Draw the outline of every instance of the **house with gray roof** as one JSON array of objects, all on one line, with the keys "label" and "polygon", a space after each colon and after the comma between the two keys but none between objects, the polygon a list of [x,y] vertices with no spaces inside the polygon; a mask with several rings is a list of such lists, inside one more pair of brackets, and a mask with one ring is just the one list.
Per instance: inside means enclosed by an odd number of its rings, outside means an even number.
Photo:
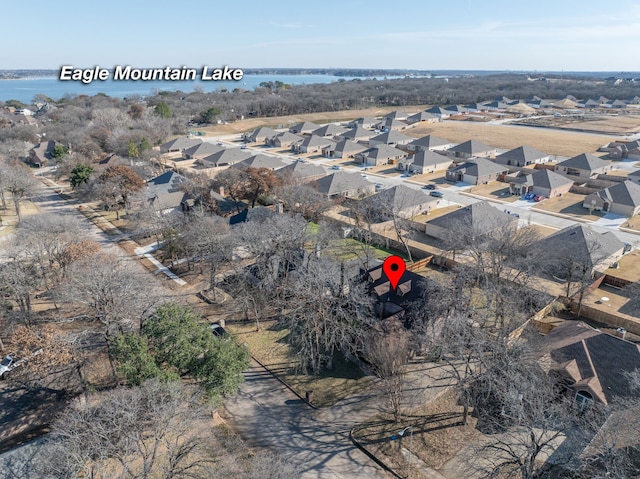
[{"label": "house with gray roof", "polygon": [[454,146],[454,143],[444,139],[437,137],[433,135],[429,135],[416,139],[410,142],[405,146],[407,150],[414,151],[426,150],[439,151],[444,151]]},{"label": "house with gray roof", "polygon": [[371,137],[378,135],[378,132],[366,129],[359,125],[354,128],[348,130],[340,135],[341,138],[355,141],[359,141],[368,142]]},{"label": "house with gray roof", "polygon": [[294,144],[302,142],[304,138],[301,136],[287,131],[279,133],[275,136],[267,140],[267,144],[274,147],[281,148],[290,148]]},{"label": "house with gray roof", "polygon": [[567,321],[555,328],[545,336],[540,345],[544,354],[540,361],[547,372],[559,380],[573,395],[577,404],[598,402],[605,405],[636,396],[628,374],[640,369],[640,349],[639,345],[592,327],[583,322]]},{"label": "house with gray roof", "polygon": [[201,159],[223,150],[225,148],[210,142],[201,142],[191,147],[186,149],[182,151],[183,158],[188,159]]},{"label": "house with gray roof", "polygon": [[628,175],[628,180],[633,182],[636,184],[640,185],[640,170],[636,170]]},{"label": "house with gray roof", "polygon": [[432,122],[436,122],[440,121],[440,118],[426,111],[422,111],[409,116],[406,119],[407,123],[414,124],[424,122],[430,123]]},{"label": "house with gray roof", "polygon": [[640,185],[630,181],[625,181],[586,196],[582,207],[616,214],[628,217],[632,217],[640,214]]},{"label": "house with gray roof", "polygon": [[256,154],[246,159],[233,164],[230,168],[240,169],[253,168],[266,168],[272,170],[276,170],[285,166],[285,163],[279,159],[275,157],[263,154]]},{"label": "house with gray roof", "polygon": [[260,127],[250,131],[252,132],[244,133],[242,136],[243,141],[251,143],[265,143],[265,141],[277,135],[279,133],[272,128],[266,127]]},{"label": "house with gray roof", "polygon": [[375,192],[375,185],[367,180],[361,175],[357,173],[350,173],[343,171],[337,171],[314,181],[314,185],[315,189],[329,198],[345,197],[354,198],[358,198],[370,195]]},{"label": "house with gray roof", "polygon": [[225,166],[234,164],[244,160],[251,156],[251,154],[240,148],[227,148],[201,159],[197,160],[198,163],[207,168]]},{"label": "house with gray roof", "polygon": [[462,105],[449,105],[444,108],[446,111],[450,113],[450,115],[458,115],[466,113],[468,113],[468,110]]},{"label": "house with gray roof", "polygon": [[455,210],[451,212],[433,219],[426,223],[425,232],[428,235],[445,241],[453,235],[463,232],[474,235],[477,239],[496,231],[510,228],[517,229],[519,220],[515,217],[491,205],[486,201],[482,201]]},{"label": "house with gray roof", "polygon": [[361,117],[351,122],[350,125],[353,127],[357,127],[359,126],[365,128],[372,128],[377,124],[381,121],[380,120],[374,117]]},{"label": "house with gray roof", "polygon": [[312,131],[311,135],[316,135],[322,137],[326,137],[331,138],[335,136],[338,136],[348,131],[348,129],[338,125],[331,123],[320,127]]},{"label": "house with gray roof", "polygon": [[548,169],[539,169],[533,173],[527,174],[520,173],[513,178],[509,184],[510,193],[514,195],[523,195],[531,193],[549,198],[561,196],[569,191],[574,184],[573,180]]},{"label": "house with gray roof", "polygon": [[444,171],[451,166],[453,162],[452,158],[429,150],[420,150],[413,155],[398,161],[395,168],[402,171],[410,171],[417,174],[433,173],[437,171]]},{"label": "house with gray roof", "polygon": [[491,111],[497,111],[506,110],[510,105],[510,103],[498,100],[494,100],[494,101],[484,103],[483,105],[486,110]]},{"label": "house with gray roof", "polygon": [[396,216],[408,219],[426,213],[437,205],[437,199],[428,195],[421,190],[417,190],[403,185],[398,185],[379,192],[360,201],[358,208],[362,211],[366,211],[368,215],[373,222],[381,222],[389,220]]},{"label": "house with gray roof", "polygon": [[572,279],[567,277],[568,272],[577,272],[582,276],[582,271],[586,269],[587,273],[603,272],[620,259],[624,253],[625,245],[610,231],[603,233],[596,232],[584,224],[576,224],[541,239],[536,243],[532,252],[534,261],[544,257],[549,259],[546,269],[548,274],[559,280],[564,281]]},{"label": "house with gray roof", "polygon": [[173,171],[167,171],[161,175],[148,181],[146,187],[145,196],[148,202],[155,211],[159,211],[165,214],[180,209],[184,209],[183,204],[187,195],[182,188],[188,182],[187,178]]},{"label": "house with gray roof", "polygon": [[369,141],[369,146],[386,145],[393,146],[402,145],[406,145],[414,139],[396,131],[389,131],[373,137]]},{"label": "house with gray roof", "polygon": [[611,161],[607,161],[588,153],[583,153],[559,163],[555,167],[555,171],[561,174],[574,178],[574,181],[589,180],[587,179],[595,177],[599,174],[603,174],[613,169]]},{"label": "house with gray roof", "polygon": [[394,164],[403,158],[407,157],[407,153],[394,147],[384,144],[379,144],[373,147],[355,155],[355,160],[370,166],[377,166],[389,164]]},{"label": "house with gray roof", "polygon": [[322,155],[327,158],[354,158],[358,154],[368,149],[366,146],[351,140],[342,140],[335,144],[326,147],[322,149]]},{"label": "house with gray roof", "polygon": [[324,168],[318,165],[301,161],[295,161],[295,162],[277,170],[276,175],[285,182],[304,183],[312,181],[322,177],[326,174]]},{"label": "house with gray roof", "polygon": [[484,158],[477,158],[475,159],[455,166],[447,171],[445,177],[447,181],[459,182],[459,181],[475,185],[486,184],[492,181],[496,181],[500,175],[507,174],[509,169],[506,166],[497,164]]},{"label": "house with gray roof", "polygon": [[376,125],[376,129],[384,131],[397,131],[405,129],[409,126],[406,122],[394,119],[388,118],[383,118],[383,120]]},{"label": "house with gray roof", "polygon": [[455,113],[449,110],[447,110],[441,107],[435,106],[425,110],[428,113],[432,114],[442,120],[448,118]]},{"label": "house with gray roof", "polygon": [[307,153],[315,153],[320,152],[323,148],[335,146],[335,142],[330,139],[323,137],[315,135],[307,135],[301,142],[292,144],[291,148],[294,152],[306,154]]},{"label": "house with gray roof", "polygon": [[551,156],[536,149],[525,145],[518,147],[496,156],[494,161],[499,164],[518,167],[526,167],[535,164],[541,164],[550,161]]},{"label": "house with gray roof", "polygon": [[487,158],[495,155],[496,149],[477,140],[472,139],[454,146],[448,149],[447,152],[456,158],[468,159],[469,158],[480,157]]},{"label": "house with gray roof", "polygon": [[163,153],[181,152],[185,150],[202,142],[202,140],[198,138],[180,137],[160,145],[160,152]]},{"label": "house with gray roof", "polygon": [[289,128],[289,132],[296,134],[310,134],[321,126],[312,122],[305,121],[294,125]]},{"label": "house with gray roof", "polygon": [[27,158],[27,162],[33,166],[40,168],[46,166],[47,162],[53,158],[54,151],[55,147],[58,143],[52,140],[40,142],[36,145],[30,150]]},{"label": "house with gray roof", "polygon": [[403,111],[396,110],[389,113],[383,116],[383,118],[393,119],[398,120],[405,120],[408,118],[409,114]]}]

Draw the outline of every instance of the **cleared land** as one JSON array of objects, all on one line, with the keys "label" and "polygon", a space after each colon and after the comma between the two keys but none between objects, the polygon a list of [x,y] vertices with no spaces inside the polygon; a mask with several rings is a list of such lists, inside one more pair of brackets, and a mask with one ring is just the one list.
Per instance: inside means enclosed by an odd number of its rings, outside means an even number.
[{"label": "cleared land", "polygon": [[545,118],[534,122],[542,126],[549,126],[555,128],[579,129],[587,131],[600,132],[604,132],[612,134],[625,135],[640,132],[640,115],[624,115],[615,114],[611,115],[592,115]]}]

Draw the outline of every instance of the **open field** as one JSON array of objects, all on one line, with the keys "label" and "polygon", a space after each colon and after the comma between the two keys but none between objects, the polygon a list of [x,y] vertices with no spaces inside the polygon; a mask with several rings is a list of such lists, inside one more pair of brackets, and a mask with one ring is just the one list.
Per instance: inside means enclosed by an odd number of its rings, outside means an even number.
[{"label": "open field", "polygon": [[536,124],[550,126],[554,128],[564,128],[579,129],[587,131],[599,132],[603,132],[620,135],[626,135],[640,132],[640,115],[621,115],[616,113],[611,115],[600,115],[568,116],[540,119]]},{"label": "open field", "polygon": [[265,126],[276,127],[281,126],[286,127],[293,124],[305,121],[311,121],[319,124],[340,121],[347,121],[363,117],[373,117],[382,116],[396,110],[401,110],[411,114],[424,110],[427,106],[409,106],[405,107],[378,107],[366,109],[352,110],[346,110],[334,112],[322,112],[278,117],[256,118],[247,119],[223,125],[214,125],[207,127],[200,127],[196,130],[203,131],[210,135],[218,135],[240,133],[254,129],[261,126]]},{"label": "open field", "polygon": [[497,125],[464,121],[445,121],[438,123],[430,123],[416,126],[407,132],[408,136],[419,137],[431,134],[458,143],[473,139],[478,140],[492,146],[503,149],[511,149],[523,145],[527,145],[549,154],[570,157],[586,152],[594,152],[600,147],[612,141],[611,136],[539,128],[507,125]]}]

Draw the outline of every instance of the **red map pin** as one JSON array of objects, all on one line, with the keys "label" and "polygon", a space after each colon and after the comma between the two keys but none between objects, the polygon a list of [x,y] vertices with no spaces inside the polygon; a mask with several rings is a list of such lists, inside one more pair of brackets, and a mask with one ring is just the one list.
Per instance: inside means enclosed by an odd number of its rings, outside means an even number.
[{"label": "red map pin", "polygon": [[389,280],[393,289],[395,291],[400,280],[406,269],[405,261],[400,257],[395,255],[387,258],[384,262],[382,267],[384,273]]}]

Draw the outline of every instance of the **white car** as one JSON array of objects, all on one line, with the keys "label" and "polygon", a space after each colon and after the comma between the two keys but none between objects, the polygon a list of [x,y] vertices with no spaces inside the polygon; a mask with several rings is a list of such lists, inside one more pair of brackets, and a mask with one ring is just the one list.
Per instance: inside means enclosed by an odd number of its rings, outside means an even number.
[{"label": "white car", "polygon": [[9,371],[15,367],[15,362],[13,354],[9,354],[6,356],[0,362],[0,378],[4,378],[4,374]]}]

